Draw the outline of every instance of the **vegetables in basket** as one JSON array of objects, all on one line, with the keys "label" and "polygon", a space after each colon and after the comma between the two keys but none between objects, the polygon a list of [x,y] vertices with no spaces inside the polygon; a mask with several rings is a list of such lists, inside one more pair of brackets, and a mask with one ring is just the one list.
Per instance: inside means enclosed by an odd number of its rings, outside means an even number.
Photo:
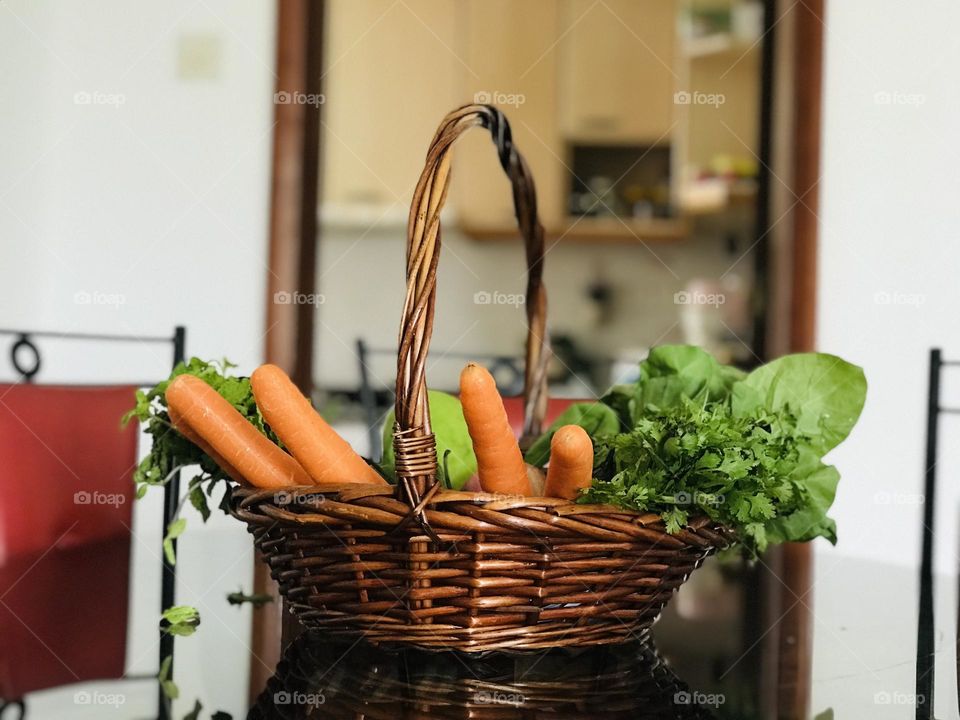
[{"label": "vegetables in basket", "polygon": [[258,368],[251,376],[251,386],[258,407],[269,425],[316,484],[348,482],[385,484],[383,478],[354,451],[313,408],[309,401],[294,384],[284,371],[275,365],[267,364]]},{"label": "vegetables in basket", "polygon": [[208,495],[219,480],[230,480],[260,488],[277,488],[326,482],[384,484],[385,480],[346,443],[315,411],[282,370],[272,365],[261,366],[250,379],[228,376],[231,363],[211,364],[195,358],[176,367],[169,378],[148,391],[137,392],[137,405],[126,418],[139,418],[153,438],[151,449],[134,474],[140,498],[150,485],[161,485],[180,467],[198,464],[201,473],[191,480],[189,498],[205,518],[210,514],[202,487],[206,483]]},{"label": "vegetables in basket", "polygon": [[608,504],[661,514],[670,532],[677,532],[693,514],[703,514],[737,531],[747,546],[760,551],[771,543],[810,540],[820,535],[835,543],[836,525],[826,514],[834,498],[839,478],[836,468],[823,463],[822,456],[849,435],[863,407],[867,385],[861,369],[832,355],[813,353],[785,356],[748,373],[720,364],[705,351],[689,346],[663,346],[654,348],[641,364],[638,382],[614,387],[598,402],[570,407],[528,451],[526,460],[543,463],[554,433],[571,420],[590,431],[594,446],[593,484],[578,497],[579,502]]},{"label": "vegetables in basket", "polygon": [[[463,487],[476,470],[480,487],[485,492],[519,496],[544,495],[661,514],[669,533],[677,532],[695,515],[704,515],[736,531],[747,546],[759,551],[771,543],[808,540],[821,536],[836,542],[836,526],[826,514],[836,494],[839,473],[821,458],[849,434],[865,402],[866,383],[861,369],[831,355],[811,353],[783,357],[748,373],[721,364],[698,347],[662,346],[653,349],[641,364],[638,382],[614,387],[596,403],[579,403],[569,407],[523,456],[513,435],[492,376],[480,366],[469,364],[461,375],[461,400],[433,391],[429,397],[440,462],[451,488]],[[224,377],[212,366],[195,359],[174,371],[174,379],[138,397],[137,416],[147,421],[155,446],[136,474],[139,484],[161,484],[175,461],[200,463],[207,479],[229,478],[265,488],[314,483],[386,482],[318,414],[279,368],[263,365],[250,380]],[[205,498],[193,482],[190,500],[205,508]],[[384,458],[388,476],[392,467],[392,449],[388,443]],[[188,440],[165,437],[171,424]],[[541,488],[543,465],[547,467],[545,488]]]},{"label": "vegetables in basket", "polygon": [[523,457],[511,427],[494,379],[487,369],[470,362],[463,370],[460,377],[461,400],[468,430],[471,437],[478,464],[479,483],[485,492],[521,496],[530,495],[531,487]]},{"label": "vegetables in basket", "polygon": [[[438,459],[438,470],[442,474],[441,481],[448,487],[455,489],[462,489],[477,472],[477,461],[464,417],[462,405],[459,399],[449,394],[434,390],[428,390],[428,397],[432,429],[435,436]],[[383,429],[383,455],[380,465],[389,478],[395,475],[395,457],[393,445],[393,439],[395,415],[392,409],[386,417]]]},{"label": "vegetables in basket", "polygon": [[215,390],[200,378],[187,374],[178,377],[166,387],[165,396],[168,406],[181,425],[189,428],[185,436],[193,435],[201,441],[201,449],[210,448],[212,457],[224,462],[224,471],[257,487],[270,488],[310,484],[310,478],[297,461],[265,437]]}]

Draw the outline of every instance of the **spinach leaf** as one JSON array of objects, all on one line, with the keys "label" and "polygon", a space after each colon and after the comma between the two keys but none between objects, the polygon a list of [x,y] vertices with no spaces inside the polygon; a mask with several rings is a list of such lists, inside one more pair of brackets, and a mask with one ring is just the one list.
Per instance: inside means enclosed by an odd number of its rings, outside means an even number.
[{"label": "spinach leaf", "polygon": [[640,363],[640,376],[634,392],[631,414],[634,422],[643,416],[649,406],[664,410],[675,408],[686,398],[698,402],[723,400],[728,397],[734,383],[743,377],[742,371],[732,367],[722,365],[711,355],[698,347],[682,345],[667,345],[653,348],[646,359]]},{"label": "spinach leaf", "polygon": [[840,476],[835,467],[821,464],[819,468],[796,483],[803,497],[802,503],[798,509],[788,515],[774,518],[764,523],[767,540],[772,543],[791,542],[804,542],[819,536],[825,537],[834,545],[837,539],[835,522],[825,515],[835,499],[836,491]]},{"label": "spinach leaf", "polygon": [[617,415],[622,430],[629,429],[632,425],[632,402],[635,390],[635,385],[631,384],[619,384],[612,387],[600,398],[600,402],[610,407]]},{"label": "spinach leaf", "polygon": [[866,382],[862,369],[832,355],[817,353],[805,353],[782,357],[758,368],[733,387],[732,406],[735,415],[749,414],[760,407],[773,411],[787,409],[797,415],[799,428],[810,437],[813,448],[822,455],[846,438],[858,419],[865,401]]}]

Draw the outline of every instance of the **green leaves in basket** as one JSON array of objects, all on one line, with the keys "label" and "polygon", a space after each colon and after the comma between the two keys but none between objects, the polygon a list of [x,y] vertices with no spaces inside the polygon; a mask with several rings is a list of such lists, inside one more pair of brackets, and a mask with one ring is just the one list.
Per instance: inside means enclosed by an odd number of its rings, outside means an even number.
[{"label": "green leaves in basket", "polygon": [[660,512],[670,533],[678,532],[692,514],[704,514],[725,525],[740,529],[758,548],[766,544],[765,524],[783,511],[792,512],[803,508],[801,488],[790,479],[801,460],[800,447],[808,440],[797,431],[795,419],[790,414],[759,411],[751,416],[734,417],[727,403],[709,403],[683,398],[670,411],[649,408],[630,431],[598,442],[596,451],[600,461],[595,482],[585,495],[586,502],[608,503],[639,510]]},{"label": "green leaves in basket", "polygon": [[653,348],[646,359],[640,363],[640,379],[636,385],[631,406],[631,416],[634,422],[641,418],[650,406],[665,410],[676,407],[686,399],[702,402],[720,401],[728,397],[733,383],[743,378],[745,373],[735,367],[722,365],[711,355],[698,347],[683,345],[667,345]]},{"label": "green leaves in basket", "polygon": [[135,407],[124,417],[124,424],[137,418],[151,437],[150,451],[140,463],[134,474],[138,498],[142,498],[151,486],[164,486],[180,467],[199,465],[200,472],[190,484],[190,501],[206,519],[209,515],[206,497],[195,489],[198,484],[207,484],[207,498],[211,493],[213,483],[229,480],[227,474],[203,451],[172,428],[167,410],[165,393],[170,381],[182,374],[190,374],[201,378],[232,404],[239,412],[275,443],[280,444],[259,413],[247,378],[236,377],[230,374],[235,365],[226,360],[211,363],[193,357],[187,362],[178,364],[167,379],[148,390],[137,390]]},{"label": "green leaves in basket", "polygon": [[561,427],[567,425],[578,425],[584,428],[594,440],[616,434],[621,428],[621,423],[616,412],[610,407],[600,402],[582,402],[572,404],[561,413],[544,434],[539,437],[525,453],[525,462],[541,468],[548,461],[550,453],[550,445],[554,434]]},{"label": "green leaves in basket", "polygon": [[861,369],[832,355],[811,353],[782,357],[747,374],[736,368],[720,364],[704,350],[689,346],[655,347],[641,364],[637,383],[615,386],[597,402],[574,405],[533,445],[527,455],[528,461],[541,466],[546,459],[552,434],[561,424],[576,423],[586,428],[595,442],[594,482],[579,500],[660,513],[669,532],[677,532],[693,514],[705,515],[735,530],[750,549],[761,550],[771,543],[808,540],[821,536],[836,542],[836,526],[827,514],[836,494],[839,475],[836,468],[823,464],[822,456],[848,436],[865,404],[866,382]]},{"label": "green leaves in basket", "polygon": [[866,381],[862,369],[832,355],[816,353],[806,353],[783,357],[756,369],[735,386],[732,402],[734,413],[745,414],[761,407],[773,410],[788,408],[797,414],[799,427],[811,438],[811,443],[822,454],[835,447],[849,435],[863,408],[866,392]]},{"label": "green leaves in basket", "polygon": [[[431,425],[436,441],[439,468],[444,482],[454,489],[460,489],[477,471],[477,462],[459,398],[439,391],[428,390],[428,400],[430,411]],[[395,478],[395,457],[393,447],[394,411],[387,416],[383,431],[383,456],[380,465],[390,480]]]}]

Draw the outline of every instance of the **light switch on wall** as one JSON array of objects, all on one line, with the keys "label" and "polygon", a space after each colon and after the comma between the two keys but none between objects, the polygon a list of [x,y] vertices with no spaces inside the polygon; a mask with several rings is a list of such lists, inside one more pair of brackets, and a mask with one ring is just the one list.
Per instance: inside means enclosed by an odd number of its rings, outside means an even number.
[{"label": "light switch on wall", "polygon": [[222,42],[220,35],[209,33],[187,33],[179,36],[177,43],[177,74],[179,78],[186,80],[215,80],[219,78],[221,70]]}]

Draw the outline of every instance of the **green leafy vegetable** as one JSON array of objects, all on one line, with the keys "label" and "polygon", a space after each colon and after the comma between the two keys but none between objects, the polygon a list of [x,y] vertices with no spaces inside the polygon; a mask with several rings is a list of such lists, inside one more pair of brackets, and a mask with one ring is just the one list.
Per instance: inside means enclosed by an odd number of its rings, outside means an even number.
[{"label": "green leafy vegetable", "polygon": [[616,434],[621,428],[621,423],[616,412],[610,407],[602,403],[581,402],[573,404],[566,408],[551,425],[549,429],[535,441],[527,451],[525,457],[526,462],[536,466],[543,466],[548,460],[550,453],[550,445],[556,430],[565,425],[578,425],[584,428],[591,437],[600,438]]},{"label": "green leafy vegetable", "polygon": [[756,369],[734,387],[733,408],[735,413],[748,413],[757,407],[763,407],[773,410],[788,408],[797,414],[800,427],[810,435],[813,446],[821,453],[827,452],[847,437],[859,417],[865,401],[866,381],[862,369],[832,355],[813,353],[785,356]]},{"label": "green leafy vegetable", "polygon": [[772,413],[763,409],[751,416],[734,416],[727,403],[699,403],[683,398],[671,411],[649,410],[631,431],[597,443],[600,471],[610,479],[596,481],[583,497],[586,502],[608,503],[645,511],[661,512],[669,532],[674,533],[687,523],[691,513],[705,514],[723,524],[740,529],[748,541],[761,550],[767,543],[766,524],[781,514],[791,514],[812,506],[807,489],[795,472],[803,460],[802,447],[810,441],[796,427],[796,419],[786,412]]},{"label": "green leafy vegetable", "polygon": [[[164,555],[170,564],[176,563],[173,542],[185,531],[187,522],[179,513],[187,500],[200,513],[204,522],[210,517],[209,499],[218,485],[225,487],[219,507],[226,511],[230,498],[229,476],[203,451],[172,428],[164,395],[171,380],[182,374],[196,375],[210,385],[273,442],[280,445],[279,439],[265,423],[256,405],[248,378],[234,377],[229,372],[236,366],[226,360],[214,364],[193,357],[189,362],[178,364],[168,378],[147,391],[137,390],[135,407],[122,419],[125,424],[136,418],[152,438],[150,451],[135,471],[136,496],[141,499],[152,486],[164,486],[181,469],[188,466],[199,466],[199,473],[190,480],[186,494],[180,500],[174,518],[166,529],[163,544]],[[177,636],[191,636],[200,624],[200,615],[195,607],[177,606],[163,612],[160,622],[162,632]],[[170,676],[172,658],[166,658],[159,669],[158,680],[165,696],[171,700],[179,698],[179,689]],[[236,593],[255,605],[269,601],[258,595],[248,596]],[[199,700],[185,718],[199,718],[202,706]],[[217,711],[211,716],[213,720],[231,720],[228,713]]]},{"label": "green leafy vegetable", "polygon": [[[204,523],[210,518],[210,511],[204,491],[201,477],[195,477],[190,482],[188,488],[188,496],[191,504],[200,514]],[[208,487],[208,491],[212,491],[213,485],[212,482]]]},{"label": "green leafy vegetable", "polygon": [[640,378],[636,386],[632,406],[632,417],[634,421],[643,416],[649,405],[663,410],[675,407],[685,399],[713,401],[728,398],[732,384],[743,377],[743,372],[733,367],[720,365],[712,355],[697,347],[681,345],[666,345],[653,348],[646,359],[640,363]]},{"label": "green leafy vegetable", "polygon": [[[136,394],[136,405],[124,418],[125,423],[133,419],[139,420],[151,438],[151,448],[134,473],[138,499],[143,497],[150,486],[164,486],[177,470],[187,466],[198,465],[201,473],[190,481],[189,500],[201,513],[205,521],[210,516],[206,497],[196,487],[207,483],[211,484],[229,480],[227,474],[204,452],[173,429],[166,406],[165,393],[170,381],[182,374],[191,374],[204,380],[226,399],[246,418],[275,443],[280,444],[278,439],[265,423],[256,405],[248,378],[235,377],[229,374],[234,365],[225,359],[216,364],[191,357],[190,362],[177,364],[169,378],[146,391],[138,390]],[[208,486],[206,496],[212,494]]]},{"label": "green leafy vegetable", "polygon": [[824,454],[848,436],[864,405],[866,382],[861,369],[831,355],[811,353],[784,357],[748,373],[723,365],[701,349],[688,346],[655,347],[641,364],[637,384],[615,386],[596,403],[575,405],[533,445],[526,458],[538,466],[546,462],[551,434],[562,424],[579,423],[592,435],[595,447],[594,482],[578,499],[582,502],[610,504],[660,514],[669,532],[678,532],[694,514],[705,515],[735,530],[749,548],[758,552],[771,543],[808,540],[821,536],[836,542],[836,526],[827,514],[836,494],[839,472],[821,461]]},{"label": "green leafy vegetable", "polygon": [[635,385],[631,384],[620,384],[612,387],[600,398],[600,402],[609,407],[616,413],[620,424],[620,428],[627,429],[632,426],[632,411],[633,397],[635,389]]},{"label": "green leafy vegetable", "polygon": [[811,540],[821,535],[835,544],[837,539],[835,522],[826,515],[834,500],[840,476],[835,467],[821,464],[815,471],[802,479],[805,504],[790,514],[783,514],[767,523],[765,527],[767,540],[772,543],[778,543],[790,541],[801,542]]},{"label": "green leafy vegetable", "polygon": [[[477,462],[459,399],[446,393],[430,390],[427,395],[430,408],[431,425],[436,441],[439,468],[443,471],[441,480],[454,489],[460,489],[477,471]],[[395,460],[393,445],[393,429],[395,416],[392,410],[386,420],[383,432],[383,456],[381,465],[388,478],[394,478],[395,472],[394,468]]]}]

